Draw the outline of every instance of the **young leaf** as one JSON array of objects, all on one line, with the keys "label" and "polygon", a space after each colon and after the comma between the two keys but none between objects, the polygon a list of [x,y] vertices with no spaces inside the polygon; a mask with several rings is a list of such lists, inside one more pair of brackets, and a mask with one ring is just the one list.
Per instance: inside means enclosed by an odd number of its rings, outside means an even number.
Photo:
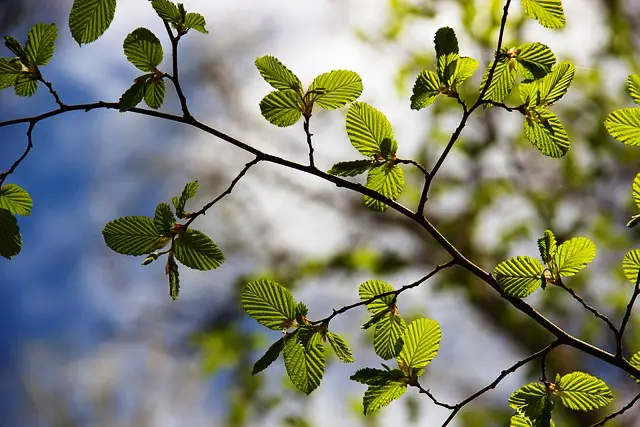
[{"label": "young leaf", "polygon": [[200,231],[189,228],[182,234],[175,238],[174,245],[174,252],[177,259],[179,261],[187,267],[199,270],[210,270],[219,267],[225,260],[224,255],[212,239]]},{"label": "young leaf", "polygon": [[497,282],[501,285],[505,293],[510,296],[517,298],[523,298],[534,292],[542,284],[542,274],[544,270],[544,266],[537,259],[526,256],[519,256],[505,260],[496,266],[493,273]]},{"label": "young leaf", "polygon": [[131,87],[122,95],[119,101],[119,111],[124,112],[138,105],[142,100],[144,96],[145,92],[146,81],[144,79],[140,79],[135,81]]},{"label": "young leaf", "polygon": [[524,124],[525,137],[540,151],[547,156],[556,158],[564,156],[569,150],[571,146],[569,141],[569,137],[557,116],[552,112],[545,108],[538,108],[533,110],[525,117]]},{"label": "young leaf", "polygon": [[640,75],[636,74],[632,74],[628,76],[627,84],[627,88],[628,92],[636,104],[640,104]]},{"label": "young leaf", "polygon": [[609,405],[613,400],[612,392],[605,382],[595,377],[585,373],[579,372],[574,372],[566,375],[562,376],[557,384],[556,394],[560,399],[561,403],[566,407],[573,410],[588,411],[594,410]]},{"label": "young leaf", "polygon": [[256,59],[255,64],[259,72],[266,82],[276,89],[281,90],[285,90],[290,89],[294,91],[300,90],[302,87],[301,83],[298,77],[293,73],[276,58],[268,55]]},{"label": "young leaf", "polygon": [[272,330],[281,330],[286,329],[291,326],[296,316],[296,303],[291,293],[285,288],[278,283],[267,280],[249,282],[243,289],[241,293],[241,302],[244,309],[248,314],[261,324]]},{"label": "young leaf", "polygon": [[549,263],[555,254],[557,249],[557,245],[555,236],[551,230],[546,230],[541,238],[537,241],[540,254],[541,258],[545,264]]},{"label": "young leaf", "polygon": [[564,27],[566,22],[561,0],[522,0],[522,7],[525,14],[531,18],[536,20],[545,27],[555,29]]},{"label": "young leaf", "polygon": [[627,145],[634,146],[640,146],[640,108],[622,108],[614,111],[608,115],[604,122],[605,127],[610,135],[615,139]]},{"label": "young leaf", "polygon": [[380,153],[380,145],[385,138],[393,138],[393,132],[390,124],[384,114],[368,104],[361,102],[354,102],[349,108],[346,118],[346,128],[348,136],[353,146],[363,155],[369,157],[374,157]]},{"label": "young leaf", "polygon": [[583,237],[577,237],[564,242],[558,247],[554,257],[560,275],[566,277],[572,276],[582,269],[595,258],[596,252],[596,245],[588,239]]},{"label": "young leaf", "polygon": [[312,98],[314,103],[325,109],[330,110],[336,109],[354,101],[361,95],[363,89],[361,77],[356,72],[345,70],[336,70],[319,75],[315,78],[308,90],[308,93],[312,94]]},{"label": "young leaf", "polygon": [[437,354],[442,336],[439,324],[434,320],[423,318],[413,320],[403,333],[403,339],[404,345],[398,357],[398,364],[401,370],[409,373],[409,369],[420,370],[424,368]]},{"label": "young leaf", "polygon": [[522,45],[517,48],[517,54],[515,57],[519,66],[518,70],[527,80],[536,80],[542,78],[551,72],[552,68],[556,61],[556,57],[549,47],[541,43],[527,43]]},{"label": "young leaf", "polygon": [[152,219],[144,216],[126,216],[114,220],[107,223],[102,233],[106,244],[112,250],[121,254],[138,256],[147,254],[162,247],[166,244],[165,238],[160,234],[156,228]]},{"label": "young leaf", "polygon": [[537,84],[537,88],[540,94],[538,106],[544,105],[547,106],[552,105],[564,96],[572,82],[575,74],[575,67],[570,63],[565,61],[559,64]]},{"label": "young leaf", "polygon": [[53,23],[51,24],[37,24],[33,26],[29,32],[25,48],[26,55],[30,63],[37,66],[42,66],[47,64],[52,58],[55,48],[54,44],[57,37],[57,26]]},{"label": "young leaf", "polygon": [[511,408],[515,409],[518,413],[532,420],[536,420],[540,419],[546,415],[549,415],[554,405],[554,401],[546,392],[545,386],[539,383],[530,383],[522,387],[513,393],[509,398],[508,402]]},{"label": "young leaf", "polygon": [[403,344],[402,337],[406,328],[406,324],[403,318],[392,311],[388,313],[385,313],[375,325],[374,339],[373,344],[374,350],[382,359],[387,360],[397,356],[402,349]]},{"label": "young leaf", "polygon": [[449,64],[445,71],[443,80],[447,86],[454,90],[470,77],[471,77],[479,65],[478,61],[469,57],[460,57],[460,58]]},{"label": "young leaf", "polygon": [[173,2],[166,0],[152,0],[152,6],[160,18],[166,21],[173,23],[179,22],[181,20],[181,16],[177,6]]},{"label": "young leaf", "polygon": [[444,27],[437,30],[434,38],[434,42],[436,53],[438,75],[443,82],[446,82],[445,75],[445,71],[450,64],[459,58],[458,52],[459,54],[458,42],[454,30],[448,27]]},{"label": "young leaf", "polygon": [[158,79],[152,78],[147,81],[144,90],[144,98],[145,102],[149,107],[153,109],[157,109],[161,107],[163,103],[165,92],[165,84],[163,79]]},{"label": "young leaf", "polygon": [[19,60],[12,59],[6,58],[0,58],[0,90],[7,88],[14,85],[19,75],[23,73],[21,64]]},{"label": "young leaf", "polygon": [[339,335],[334,333],[328,332],[327,335],[327,339],[334,351],[336,355],[339,359],[345,363],[353,363],[354,359],[351,350],[345,340]]},{"label": "young leaf", "polygon": [[159,39],[149,30],[145,28],[137,28],[126,37],[123,43],[124,52],[129,62],[142,71],[154,72],[163,59],[163,50]]},{"label": "young leaf", "polygon": [[195,196],[197,192],[199,184],[197,180],[187,183],[183,189],[180,197],[176,196],[172,198],[172,202],[175,208],[178,218],[184,218],[185,212],[185,206],[187,201]]},{"label": "young leaf", "polygon": [[[515,65],[515,59],[511,60],[508,58],[500,58],[497,64],[490,84],[484,96],[484,99],[496,102],[502,102],[509,94],[514,86],[517,73]],[[481,82],[480,90],[481,94],[486,84],[493,63],[492,61],[487,68]]]},{"label": "young leaf", "polygon": [[278,90],[270,93],[263,98],[259,105],[263,117],[273,124],[280,127],[288,127],[298,122],[302,115],[299,103],[299,97],[297,93],[291,90]]},{"label": "young leaf", "polygon": [[363,397],[364,415],[368,415],[388,405],[393,401],[401,397],[407,391],[407,384],[403,382],[394,381],[390,381],[382,385],[370,385],[365,392]]},{"label": "young leaf", "polygon": [[349,377],[352,380],[363,384],[372,385],[383,385],[391,381],[396,381],[406,377],[404,373],[398,369],[390,370],[384,370],[372,368],[363,368],[356,371],[356,373]]},{"label": "young leaf", "polygon": [[30,97],[34,95],[36,91],[38,86],[38,82],[36,76],[27,72],[23,72],[18,75],[14,83],[14,88],[16,95],[26,97]]},{"label": "young leaf", "polygon": [[380,153],[383,158],[387,160],[394,160],[398,149],[398,145],[396,140],[392,138],[385,138],[380,145]]},{"label": "young leaf", "polygon": [[0,208],[0,256],[9,259],[16,255],[20,252],[22,245],[21,237],[16,217],[6,209]]},{"label": "young leaf", "polygon": [[169,277],[169,294],[173,301],[178,299],[180,287],[179,278],[179,269],[177,264],[172,254],[171,253],[167,259],[167,273]]},{"label": "young leaf", "polygon": [[330,170],[327,173],[338,176],[342,176],[349,177],[356,176],[365,172],[370,169],[375,165],[375,161],[369,160],[354,160],[356,161],[341,162],[334,164]]},{"label": "young leaf", "polygon": [[[394,288],[388,283],[378,280],[370,280],[361,284],[359,288],[359,296],[362,302],[381,294],[394,291]],[[373,314],[377,314],[389,309],[393,305],[394,295],[389,295],[376,299],[367,305],[368,311]]]},{"label": "young leaf", "polygon": [[640,208],[640,173],[638,173],[634,178],[632,185],[632,193],[633,199],[637,207]]},{"label": "young leaf", "polygon": [[262,371],[272,364],[278,357],[282,351],[285,345],[286,336],[274,342],[269,348],[266,352],[254,365],[252,371],[252,375],[255,375]]},{"label": "young leaf", "polygon": [[18,40],[11,36],[4,36],[5,45],[25,66],[29,66],[29,60],[25,51],[21,44]]},{"label": "young leaf", "polygon": [[299,302],[296,306],[296,317],[301,316],[307,316],[308,312],[308,307],[303,302]]},{"label": "young leaf", "polygon": [[638,277],[640,269],[640,249],[633,249],[626,253],[623,259],[622,266],[625,277],[632,282],[635,283]]},{"label": "young leaf", "polygon": [[171,236],[173,228],[176,222],[176,219],[168,204],[163,202],[157,205],[155,212],[154,219],[154,224],[157,231],[160,235],[167,236]]},{"label": "young leaf", "polygon": [[116,0],[74,0],[69,19],[69,28],[74,39],[79,45],[90,43],[98,39],[107,29],[111,23],[114,17],[116,6]]},{"label": "young leaf", "polygon": [[285,343],[283,354],[285,366],[288,375],[297,389],[308,395],[318,387],[323,376],[326,364],[325,359],[324,348],[321,341],[321,334],[309,328],[301,328]]},{"label": "young leaf", "polygon": [[21,187],[15,184],[8,184],[0,188],[0,209],[6,209],[11,213],[15,215],[21,215],[26,216],[30,215],[33,203],[31,197],[28,192]]},{"label": "young leaf", "polygon": [[[392,163],[388,163],[374,168],[369,171],[366,184],[366,187],[383,195],[392,200],[397,200],[404,187],[404,176],[401,167]],[[381,212],[384,212],[389,206],[377,200],[365,195],[364,197],[365,205],[370,209]]]},{"label": "young leaf", "polygon": [[441,92],[442,84],[437,74],[429,70],[423,70],[417,77],[413,88],[413,92],[411,98],[411,109],[418,110],[425,108],[433,103]]},{"label": "young leaf", "polygon": [[199,32],[205,34],[209,34],[205,27],[206,25],[206,21],[204,17],[200,14],[196,13],[187,13],[184,20],[184,26],[189,29],[193,29]]}]

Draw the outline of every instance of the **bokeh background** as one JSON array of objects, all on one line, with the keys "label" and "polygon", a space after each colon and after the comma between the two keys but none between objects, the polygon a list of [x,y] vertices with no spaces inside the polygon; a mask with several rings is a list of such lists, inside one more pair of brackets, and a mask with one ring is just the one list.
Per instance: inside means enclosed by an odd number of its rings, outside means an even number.
[{"label": "bokeh background", "polygon": [[[180,300],[170,301],[162,265],[140,266],[141,260],[110,253],[100,234],[105,222],[123,215],[151,215],[158,201],[168,201],[188,180],[199,179],[201,189],[193,208],[217,196],[251,157],[208,135],[174,124],[112,111],[74,112],[37,124],[34,150],[10,179],[28,190],[35,200],[32,216],[20,219],[24,249],[13,261],[0,260],[0,425],[9,427],[152,426],[439,426],[448,413],[411,390],[399,401],[368,419],[360,415],[363,387],[347,379],[358,368],[379,363],[370,347],[371,337],[358,329],[368,316],[358,309],[334,319],[331,327],[348,338],[357,360],[350,366],[331,358],[322,386],[307,398],[291,388],[280,361],[258,377],[250,376],[251,366],[278,334],[264,331],[241,311],[238,295],[241,285],[254,277],[271,277],[288,286],[310,309],[310,318],[323,318],[334,308],[356,301],[358,284],[375,277],[399,286],[406,285],[449,258],[434,242],[399,215],[367,212],[360,198],[317,179],[262,163],[251,170],[230,196],[195,224],[216,239],[228,261],[214,272],[183,271]],[[513,1],[506,38],[507,46],[536,41],[548,44],[560,60],[572,60],[578,68],[570,93],[554,109],[570,132],[573,148],[563,160],[545,158],[522,137],[520,116],[492,109],[474,116],[434,184],[427,215],[462,252],[488,271],[508,255],[536,255],[535,239],[548,227],[562,239],[584,234],[595,241],[599,253],[591,268],[567,283],[618,323],[633,287],[619,273],[623,253],[637,245],[639,233],[623,226],[634,211],[629,184],[640,169],[638,150],[618,144],[607,135],[601,123],[611,110],[631,104],[623,89],[627,74],[639,71],[640,7],[639,0],[564,0],[568,24],[563,31],[551,31],[523,18],[519,2]],[[408,98],[416,74],[434,62],[433,36],[441,25],[455,28],[462,53],[488,64],[495,46],[502,0],[321,0],[301,2],[286,0],[185,0],[186,8],[205,15],[210,35],[190,34],[182,43],[181,76],[192,111],[200,119],[259,148],[305,163],[307,154],[302,125],[277,130],[259,115],[258,102],[270,90],[253,67],[256,56],[275,54],[305,82],[330,69],[352,69],[363,77],[362,98],[387,114],[400,145],[399,155],[432,167],[461,115],[454,101],[442,100],[425,112],[410,111]],[[492,381],[505,367],[548,344],[552,337],[498,299],[494,292],[462,270],[450,270],[401,297],[398,304],[407,317],[427,316],[441,322],[444,337],[439,355],[431,364],[422,382],[440,399],[453,404]],[[98,42],[79,48],[65,27],[72,0],[0,0],[0,30],[22,40],[35,22],[56,22],[60,28],[55,57],[42,71],[68,104],[117,100],[137,74],[119,48],[128,32],[143,25],[158,34],[169,52],[163,26],[146,0],[120,2],[111,28]],[[623,374],[575,351],[559,348],[549,360],[549,372],[587,371],[604,379],[615,389],[616,401],[607,411],[585,414],[558,412],[557,425],[586,427],[637,394],[637,385]],[[528,299],[534,306],[574,334],[610,350],[613,343],[606,327],[558,289],[549,289]],[[458,427],[505,426],[510,414],[505,400],[515,388],[540,376],[535,364],[506,378],[498,388],[464,409],[453,424]],[[318,164],[327,170],[334,162],[358,158],[344,131],[344,111],[314,114],[312,124]],[[56,108],[49,94],[41,88],[32,99],[19,99],[9,89],[0,93],[0,121]],[[0,169],[5,170],[24,149],[26,127],[0,128]],[[419,198],[420,176],[408,168],[403,203],[413,207]],[[626,337],[629,351],[640,350],[639,316],[634,316]],[[481,74],[479,70],[462,92],[465,99],[474,99]],[[640,410],[630,411],[611,426],[635,426]],[[164,109],[179,112],[176,98],[169,90]]]}]

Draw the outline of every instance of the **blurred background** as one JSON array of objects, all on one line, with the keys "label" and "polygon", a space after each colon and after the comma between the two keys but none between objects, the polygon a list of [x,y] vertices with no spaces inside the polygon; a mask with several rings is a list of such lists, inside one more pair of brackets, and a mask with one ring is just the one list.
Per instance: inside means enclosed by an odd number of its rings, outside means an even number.
[{"label": "blurred background", "polygon": [[[331,327],[348,338],[357,362],[350,366],[331,358],[321,387],[308,398],[292,389],[280,361],[259,376],[251,377],[251,367],[279,334],[266,331],[241,311],[238,294],[242,284],[255,277],[270,277],[285,285],[310,307],[310,319],[323,318],[333,309],[356,301],[359,283],[380,278],[398,287],[412,282],[449,257],[434,242],[399,215],[367,211],[360,197],[319,180],[263,163],[252,169],[231,194],[194,225],[213,237],[225,253],[228,262],[214,272],[183,271],[180,300],[170,301],[163,267],[110,252],[100,233],[106,222],[123,215],[151,215],[158,201],[168,201],[189,180],[200,180],[200,194],[190,207],[196,208],[220,194],[251,157],[208,135],[174,124],[112,111],[72,112],[37,125],[34,150],[9,181],[22,185],[34,198],[33,214],[20,220],[24,251],[12,261],[0,260],[0,427],[330,426],[439,426],[449,414],[412,390],[375,416],[360,416],[364,387],[347,379],[358,368],[378,365],[369,335],[359,330],[368,314],[355,309],[332,320]],[[513,1],[506,36],[507,47],[537,40],[549,45],[560,60],[573,60],[578,72],[569,93],[554,109],[570,133],[573,149],[561,160],[546,158],[524,139],[519,115],[493,109],[474,115],[435,182],[428,206],[428,218],[469,258],[488,271],[509,255],[537,255],[535,240],[549,227],[561,240],[583,234],[596,242],[599,254],[590,269],[566,283],[618,323],[633,288],[620,274],[621,257],[638,242],[638,232],[624,226],[636,209],[631,202],[631,181],[639,169],[640,152],[610,139],[601,123],[611,110],[632,104],[624,89],[627,74],[639,72],[640,0],[574,0],[565,2],[567,29],[552,32],[523,17],[519,2]],[[307,84],[317,75],[333,69],[350,69],[363,76],[364,92],[361,98],[385,113],[394,127],[402,158],[412,158],[431,168],[461,116],[454,100],[441,100],[424,112],[411,111],[408,101],[416,74],[434,63],[433,37],[438,27],[451,26],[458,34],[461,54],[482,60],[481,70],[464,87],[463,98],[474,101],[482,72],[492,57],[503,4],[502,0],[319,0],[308,2],[244,0],[228,1],[185,0],[186,9],[205,15],[210,34],[191,33],[181,41],[181,77],[193,114],[214,127],[269,152],[305,163],[307,155],[302,125],[277,130],[260,116],[258,102],[270,89],[252,65],[257,55],[277,56]],[[407,318],[426,316],[439,321],[444,332],[441,350],[421,381],[438,399],[453,404],[491,382],[507,366],[547,345],[553,338],[525,317],[503,303],[492,290],[460,269],[452,269],[400,297],[398,305]],[[42,71],[67,104],[117,100],[138,74],[119,48],[128,33],[143,25],[159,35],[165,48],[164,67],[169,70],[168,42],[161,23],[146,0],[120,2],[112,28],[97,42],[80,48],[71,38],[66,23],[72,0],[0,0],[0,32],[25,40],[28,29],[36,22],[56,22],[60,28],[55,57]],[[557,411],[557,426],[587,426],[625,404],[637,391],[637,385],[625,375],[571,349],[558,349],[548,359],[549,374],[586,371],[603,378],[615,391],[616,401],[604,412],[581,414]],[[608,329],[560,289],[548,289],[527,299],[532,305],[573,334],[607,349],[614,348]],[[533,364],[506,378],[497,388],[464,409],[452,425],[459,427],[507,426],[510,413],[505,400],[518,387],[539,377],[539,365]],[[334,162],[359,158],[343,131],[345,111],[316,113],[311,121],[318,165],[327,170]],[[56,107],[49,94],[41,88],[32,99],[18,99],[9,89],[0,93],[0,120],[36,114]],[[0,129],[0,170],[5,170],[24,149],[26,126]],[[417,204],[421,176],[406,167],[407,187],[400,201],[409,206]],[[632,353],[640,349],[640,316],[633,316],[626,344]],[[606,425],[640,426],[640,408]],[[168,90],[164,110],[179,112],[177,98]],[[510,105],[519,102],[515,90]]]}]

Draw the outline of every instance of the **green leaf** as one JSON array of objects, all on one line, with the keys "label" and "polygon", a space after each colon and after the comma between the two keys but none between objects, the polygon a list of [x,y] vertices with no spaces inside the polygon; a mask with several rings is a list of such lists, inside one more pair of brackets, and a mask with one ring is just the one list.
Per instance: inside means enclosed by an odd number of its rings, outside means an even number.
[{"label": "green leaf", "polygon": [[[484,99],[496,102],[502,102],[509,94],[514,86],[517,73],[516,70],[516,59],[500,58],[497,64],[490,84],[484,96]],[[480,93],[484,90],[493,63],[492,61],[487,68],[481,82]]]},{"label": "green leaf", "polygon": [[249,282],[243,289],[241,293],[241,302],[244,309],[249,315],[261,324],[272,330],[279,330],[288,329],[293,323],[296,316],[296,303],[291,293],[285,288],[278,283],[267,280]]},{"label": "green leaf", "polygon": [[278,357],[282,351],[285,345],[286,337],[283,337],[273,343],[266,352],[254,365],[252,371],[252,375],[255,375],[264,370],[274,362]]},{"label": "green leaf", "polygon": [[398,357],[398,364],[401,370],[408,373],[410,369],[419,370],[423,369],[437,355],[439,348],[442,335],[439,323],[431,319],[421,318],[411,322],[404,332],[403,337],[404,345]]},{"label": "green leaf", "polygon": [[26,52],[18,40],[11,36],[4,36],[5,45],[26,67],[29,63],[29,61]]},{"label": "green leaf", "polygon": [[356,176],[365,172],[370,169],[376,164],[375,161],[369,160],[354,160],[356,161],[341,162],[334,164],[328,173],[333,175],[349,177]]},{"label": "green leaf", "polygon": [[390,370],[384,370],[372,368],[363,368],[356,371],[356,373],[349,377],[352,380],[363,384],[372,385],[384,385],[391,381],[397,381],[402,378],[406,378],[406,374],[398,369]]},{"label": "green leaf", "polygon": [[[378,295],[389,292],[393,292],[394,288],[388,283],[378,280],[370,280],[361,284],[359,288],[359,296],[362,301],[366,301]],[[377,314],[385,311],[394,306],[394,295],[389,295],[376,299],[367,305],[368,311],[373,314]]]},{"label": "green leaf", "polygon": [[116,6],[116,0],[74,0],[69,19],[69,28],[74,39],[79,45],[90,43],[96,40],[108,29],[114,17]]},{"label": "green leaf", "polygon": [[51,24],[37,24],[33,26],[29,32],[25,48],[26,55],[30,63],[37,66],[42,66],[47,64],[51,59],[55,50],[55,42],[57,38],[57,26],[53,23]]},{"label": "green leaf", "polygon": [[152,6],[156,12],[159,17],[164,20],[172,23],[176,23],[181,20],[181,16],[177,6],[173,2],[166,0],[152,0]]},{"label": "green leaf", "polygon": [[541,258],[545,264],[549,263],[555,254],[557,249],[557,244],[555,236],[551,230],[546,230],[541,238],[537,241],[540,254]]},{"label": "green leaf", "polygon": [[185,28],[193,29],[199,32],[205,34],[209,34],[205,27],[206,23],[205,17],[200,14],[196,13],[187,13],[185,17],[184,24]]},{"label": "green leaf", "polygon": [[560,276],[568,277],[574,275],[582,269],[595,258],[596,252],[596,247],[594,243],[588,239],[583,237],[577,237],[564,242],[558,247],[554,257]]},{"label": "green leaf", "polygon": [[299,91],[302,87],[301,83],[298,77],[293,73],[276,58],[268,55],[266,56],[258,57],[255,62],[256,67],[266,82],[276,89],[281,90],[285,90],[290,89],[294,91]]},{"label": "green leaf", "polygon": [[640,146],[640,108],[622,108],[614,111],[608,115],[604,122],[606,129],[613,138],[627,145],[634,146]]},{"label": "green leaf", "polygon": [[0,209],[6,209],[11,213],[15,215],[21,215],[26,216],[30,215],[33,204],[31,197],[28,192],[21,187],[15,184],[7,184],[0,188]]},{"label": "green leaf", "polygon": [[123,43],[124,52],[129,62],[142,71],[154,72],[163,59],[163,50],[160,41],[154,33],[145,28],[137,28],[126,37]]},{"label": "green leaf", "polygon": [[310,328],[299,328],[296,334],[290,338],[285,345],[283,354],[285,366],[288,375],[297,389],[308,395],[319,386],[325,369],[325,359],[324,348],[321,341],[321,334]]},{"label": "green leaf", "polygon": [[531,18],[537,20],[543,27],[556,29],[564,27],[566,22],[561,0],[522,0],[522,7],[525,14]]},{"label": "green leaf", "polygon": [[178,218],[185,218],[185,210],[186,202],[190,199],[196,196],[199,185],[197,180],[187,183],[183,189],[180,196],[175,196],[172,198],[172,202],[175,208]]},{"label": "green leaf", "polygon": [[142,79],[137,79],[133,84],[121,97],[119,101],[119,111],[124,112],[135,107],[141,102],[144,97],[145,92],[146,80]]},{"label": "green leaf", "polygon": [[7,209],[0,208],[0,256],[9,259],[16,255],[20,252],[22,245],[21,237],[16,217],[10,213]]},{"label": "green leaf", "polygon": [[591,375],[580,372],[573,372],[561,377],[557,383],[556,394],[560,399],[561,403],[566,407],[573,410],[589,411],[604,407],[610,404],[613,400],[612,392],[605,382]]},{"label": "green leaf", "polygon": [[398,145],[396,140],[392,138],[385,138],[382,142],[380,146],[380,153],[383,158],[387,160],[395,160],[395,156],[398,149]]},{"label": "green leaf", "polygon": [[299,302],[296,306],[296,317],[301,316],[307,316],[308,312],[308,307],[303,302]]},{"label": "green leaf", "polygon": [[538,420],[546,416],[550,416],[551,411],[554,405],[554,400],[546,392],[545,386],[539,383],[530,383],[522,387],[513,393],[509,398],[508,402],[511,408],[515,409],[518,413],[532,420]]},{"label": "green leaf", "polygon": [[479,65],[478,61],[469,57],[461,57],[447,66],[443,80],[446,84],[454,90],[465,81],[474,74]]},{"label": "green leaf", "polygon": [[0,58],[0,89],[4,89],[14,85],[18,77],[22,72],[22,66],[19,60],[6,58]]},{"label": "green leaf", "polygon": [[168,204],[163,202],[158,204],[156,209],[154,217],[154,225],[157,231],[160,235],[172,237],[173,233],[173,228],[176,222],[176,219]]},{"label": "green leaf", "polygon": [[328,332],[326,337],[338,358],[345,363],[353,363],[354,361],[353,355],[351,350],[345,340],[339,335],[334,333]]},{"label": "green leaf", "polygon": [[517,53],[515,57],[519,66],[518,70],[526,79],[533,80],[542,78],[551,72],[552,68],[556,61],[556,57],[549,47],[541,43],[527,43],[520,46],[516,49]]},{"label": "green leaf", "polygon": [[373,344],[374,350],[382,359],[387,360],[397,356],[402,349],[403,344],[402,337],[406,328],[406,324],[403,318],[398,314],[394,310],[384,314],[375,325],[374,339]]},{"label": "green leaf", "polygon": [[542,283],[542,275],[544,270],[544,266],[537,259],[526,256],[517,256],[506,260],[497,265],[493,273],[497,282],[501,285],[505,293],[510,296],[517,298],[523,298],[534,292]]},{"label": "green leaf", "polygon": [[363,89],[361,77],[356,72],[345,70],[336,70],[319,75],[315,78],[308,90],[308,94],[312,94],[312,99],[314,103],[325,109],[330,110],[336,109],[354,101],[361,95]]},{"label": "green leaf", "polygon": [[224,255],[212,239],[200,231],[188,228],[186,231],[175,238],[173,247],[176,258],[187,267],[199,270],[211,270],[220,266],[225,260]]},{"label": "green leaf", "polygon": [[458,52],[459,52],[458,42],[454,30],[449,27],[444,27],[439,29],[438,29],[435,35],[434,40],[436,55],[438,75],[443,82],[446,82],[445,76],[445,72],[448,66],[459,58]]},{"label": "green leaf", "polygon": [[632,74],[628,76],[627,84],[627,88],[628,92],[636,104],[640,104],[640,75],[636,74]]},{"label": "green leaf", "polygon": [[632,193],[633,199],[637,207],[640,208],[640,173],[638,173],[634,178],[632,185]]},{"label": "green leaf", "polygon": [[568,89],[572,82],[575,74],[575,67],[570,63],[565,61],[560,63],[554,67],[552,71],[544,77],[541,81],[537,82],[537,88],[539,92],[539,100],[537,106],[549,106],[555,103],[567,93]]},{"label": "green leaf", "polygon": [[[383,195],[392,200],[397,200],[404,187],[404,176],[401,167],[390,162],[374,168],[369,171],[366,184],[366,187]],[[389,206],[377,200],[365,195],[364,197],[365,205],[370,209],[381,212],[385,211]]]},{"label": "green leaf", "polygon": [[37,78],[31,73],[24,72],[18,75],[14,83],[14,88],[15,92],[18,96],[29,97],[33,96],[37,90],[38,84]]},{"label": "green leaf", "polygon": [[623,259],[622,266],[625,277],[632,282],[635,283],[638,277],[638,274],[640,270],[640,249],[633,249],[626,253]]},{"label": "green leaf", "polygon": [[364,415],[368,415],[388,405],[393,401],[401,397],[407,391],[407,383],[391,381],[383,385],[370,385],[365,392],[363,399]]},{"label": "green leaf", "polygon": [[[633,355],[629,361],[630,365],[636,368],[636,369],[640,369],[640,352],[638,352],[634,354]],[[640,378],[631,377],[638,383],[640,383]]]},{"label": "green leaf", "polygon": [[145,216],[126,216],[114,220],[107,223],[102,233],[107,246],[114,251],[126,255],[133,255],[137,256],[151,253],[155,250],[161,248],[167,243],[165,238],[161,235],[156,228],[152,219]]},{"label": "green leaf", "polygon": [[144,90],[144,98],[145,102],[149,107],[153,109],[157,109],[161,107],[163,103],[165,92],[165,83],[162,78],[158,79],[152,78],[147,81]]},{"label": "green leaf", "polygon": [[167,259],[167,273],[169,277],[169,294],[173,301],[177,300],[179,293],[180,288],[179,275],[179,269],[177,264],[172,253]]},{"label": "green leaf", "polygon": [[299,104],[299,96],[293,90],[278,90],[270,93],[263,98],[260,103],[260,109],[263,117],[273,124],[280,127],[287,127],[296,123],[302,117],[301,108]]},{"label": "green leaf", "polygon": [[442,84],[437,74],[429,70],[423,70],[416,79],[413,89],[413,93],[411,97],[411,109],[419,110],[432,104],[441,92]]},{"label": "green leaf", "polygon": [[349,108],[346,119],[346,128],[348,136],[353,146],[363,155],[369,157],[375,157],[381,152],[380,145],[385,138],[393,138],[393,132],[390,124],[384,114],[370,105],[362,102],[354,102]]},{"label": "green leaf", "polygon": [[555,427],[555,423],[551,419],[550,424],[546,424],[541,420],[532,421],[528,418],[521,415],[517,414],[512,416],[510,420],[510,427]]},{"label": "green leaf", "polygon": [[556,158],[564,156],[569,150],[571,146],[568,135],[562,124],[556,115],[552,112],[545,108],[541,107],[530,111],[524,121],[524,129],[525,135],[534,146],[545,155]]}]

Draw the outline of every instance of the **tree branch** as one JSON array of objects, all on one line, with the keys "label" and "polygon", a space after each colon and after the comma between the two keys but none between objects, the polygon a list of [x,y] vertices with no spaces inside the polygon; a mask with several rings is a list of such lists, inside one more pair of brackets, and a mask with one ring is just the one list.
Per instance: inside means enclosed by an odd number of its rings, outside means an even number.
[{"label": "tree branch", "polygon": [[170,39],[172,50],[172,75],[169,77],[173,83],[180,102],[183,117],[187,118],[191,118],[192,116],[188,108],[187,100],[181,87],[179,79],[178,54],[178,44],[182,34],[174,35],[168,22],[163,20],[165,28]]},{"label": "tree branch", "polygon": [[575,299],[587,310],[593,314],[596,317],[604,321],[617,339],[619,332],[615,325],[611,321],[608,317],[601,313],[595,308],[586,303],[583,298],[576,294],[576,293],[573,289],[568,287],[560,280],[555,284],[563,289],[567,292]]},{"label": "tree branch", "polygon": [[307,143],[309,148],[309,163],[310,167],[315,168],[314,159],[314,149],[312,143],[312,135],[314,135],[310,133],[310,120],[311,116],[304,113],[304,129],[306,136]]},{"label": "tree branch", "polygon": [[625,314],[624,314],[616,341],[616,357],[622,358],[623,335],[625,331],[626,327],[631,316],[632,311],[635,301],[640,293],[640,269],[638,275],[636,279],[634,290],[626,309]]},{"label": "tree branch", "polygon": [[38,79],[38,81],[39,81],[45,85],[48,89],[50,93],[54,98],[55,102],[57,103],[59,107],[63,108],[65,105],[61,100],[61,99],[58,94],[54,89],[52,84],[44,79],[41,75]]},{"label": "tree branch", "polygon": [[621,415],[634,406],[637,401],[640,400],[640,393],[639,393],[626,405],[618,411],[609,415],[604,418],[599,422],[592,425],[589,427],[599,427],[605,425],[605,423],[615,418],[620,415]]}]

